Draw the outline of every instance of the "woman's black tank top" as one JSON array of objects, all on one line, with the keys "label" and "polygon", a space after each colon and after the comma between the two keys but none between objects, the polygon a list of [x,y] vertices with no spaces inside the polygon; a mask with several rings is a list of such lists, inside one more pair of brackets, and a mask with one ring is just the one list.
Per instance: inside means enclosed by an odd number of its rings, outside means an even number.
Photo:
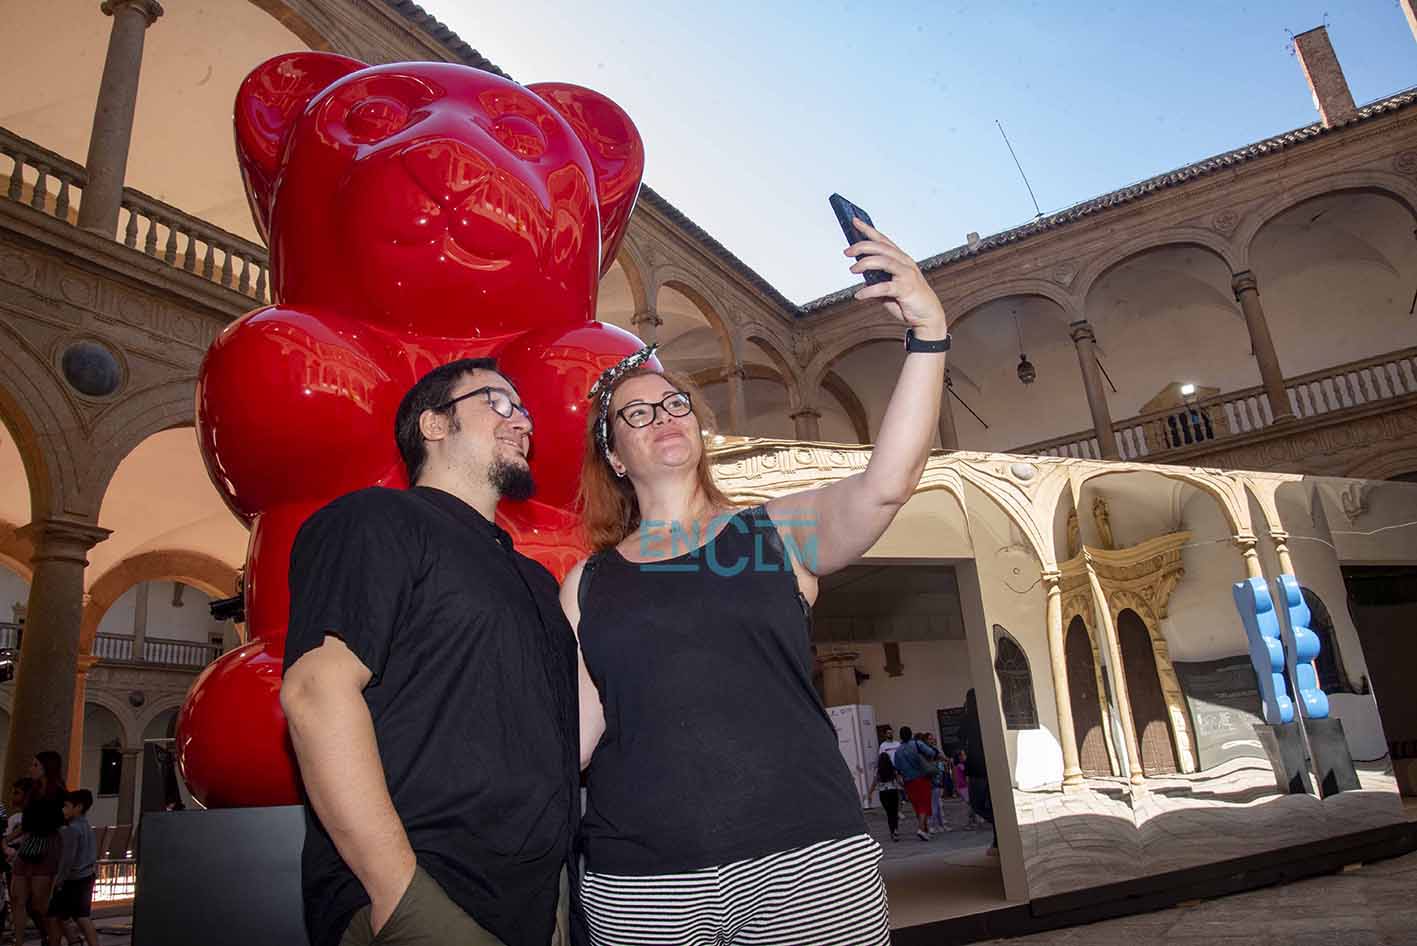
[{"label": "woman's black tank top", "polygon": [[862,833],[865,829],[860,802],[831,723],[812,684],[809,615],[775,528],[762,506],[736,514],[709,544],[676,557],[642,564],[632,563],[613,549],[595,555],[583,578],[579,635],[587,667],[601,694],[607,727],[588,770],[588,804],[580,829],[588,870],[605,874],[644,875],[686,872]]}]

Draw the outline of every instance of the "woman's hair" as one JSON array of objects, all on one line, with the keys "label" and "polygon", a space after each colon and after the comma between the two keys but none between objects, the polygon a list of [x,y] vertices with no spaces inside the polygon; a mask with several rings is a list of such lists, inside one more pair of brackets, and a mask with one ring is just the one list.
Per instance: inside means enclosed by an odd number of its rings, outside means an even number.
[{"label": "woman's hair", "polygon": [[61,756],[57,752],[46,750],[37,753],[34,758],[40,764],[43,774],[39,784],[35,788],[35,793],[44,798],[51,798],[66,791],[65,781]]},{"label": "woman's hair", "polygon": [[896,771],[889,752],[880,752],[878,758],[877,783],[888,783],[895,779],[896,775]]},{"label": "woman's hair", "polygon": [[[582,528],[593,552],[616,546],[640,526],[640,513],[634,488],[627,478],[618,477],[596,441],[597,412],[593,409],[589,413],[577,506],[582,516]],[[700,431],[716,429],[716,423],[712,411],[688,379],[671,371],[656,371],[646,366],[628,371],[613,382],[610,398],[630,378],[654,375],[662,377],[677,389],[690,395],[692,414]],[[700,489],[716,508],[734,505],[714,482],[708,455],[705,449],[699,459],[696,472]],[[608,423],[608,446],[613,449],[616,433],[613,415]]]}]

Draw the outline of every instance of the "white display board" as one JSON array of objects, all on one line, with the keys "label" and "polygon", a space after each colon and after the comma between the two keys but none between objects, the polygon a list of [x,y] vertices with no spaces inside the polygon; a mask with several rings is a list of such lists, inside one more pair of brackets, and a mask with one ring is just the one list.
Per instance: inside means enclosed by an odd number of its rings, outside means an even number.
[{"label": "white display board", "polygon": [[876,768],[876,751],[878,744],[873,706],[868,705],[845,705],[826,708],[837,734],[839,750],[852,774],[863,808],[870,808],[875,806],[874,796],[868,796]]}]

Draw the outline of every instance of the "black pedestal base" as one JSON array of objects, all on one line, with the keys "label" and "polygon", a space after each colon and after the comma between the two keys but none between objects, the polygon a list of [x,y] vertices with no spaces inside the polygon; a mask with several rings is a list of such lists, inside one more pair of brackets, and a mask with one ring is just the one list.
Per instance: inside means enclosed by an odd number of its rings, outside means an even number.
[{"label": "black pedestal base", "polygon": [[255,946],[259,944],[307,946],[301,891],[301,855],[305,826],[303,809],[298,806],[145,813],[140,826],[138,879],[134,911],[133,946]]},{"label": "black pedestal base", "polygon": [[1356,790],[1361,787],[1344,733],[1341,720],[1336,718],[1306,719],[1304,723],[1322,798],[1344,791]]},{"label": "black pedestal base", "polygon": [[1278,789],[1283,794],[1312,794],[1312,782],[1308,767],[1303,735],[1297,721],[1272,725],[1255,725],[1254,730],[1272,765]]}]

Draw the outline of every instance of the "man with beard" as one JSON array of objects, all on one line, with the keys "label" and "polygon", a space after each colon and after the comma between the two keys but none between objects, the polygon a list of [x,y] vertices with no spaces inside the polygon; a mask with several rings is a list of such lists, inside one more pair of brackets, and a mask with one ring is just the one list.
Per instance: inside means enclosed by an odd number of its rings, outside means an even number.
[{"label": "man with beard", "polygon": [[543,567],[514,551],[510,537],[492,521],[500,498],[526,499],[533,489],[527,461],[532,422],[515,389],[490,359],[464,359],[427,373],[402,399],[395,435],[412,485],[408,490],[370,488],[343,496],[312,515],[295,539],[290,570],[291,608],[281,697],[306,793],[307,830],[302,865],[306,920],[312,946],[443,943],[542,946],[566,941],[564,869],[579,816],[575,639],[558,603],[557,581]]}]

